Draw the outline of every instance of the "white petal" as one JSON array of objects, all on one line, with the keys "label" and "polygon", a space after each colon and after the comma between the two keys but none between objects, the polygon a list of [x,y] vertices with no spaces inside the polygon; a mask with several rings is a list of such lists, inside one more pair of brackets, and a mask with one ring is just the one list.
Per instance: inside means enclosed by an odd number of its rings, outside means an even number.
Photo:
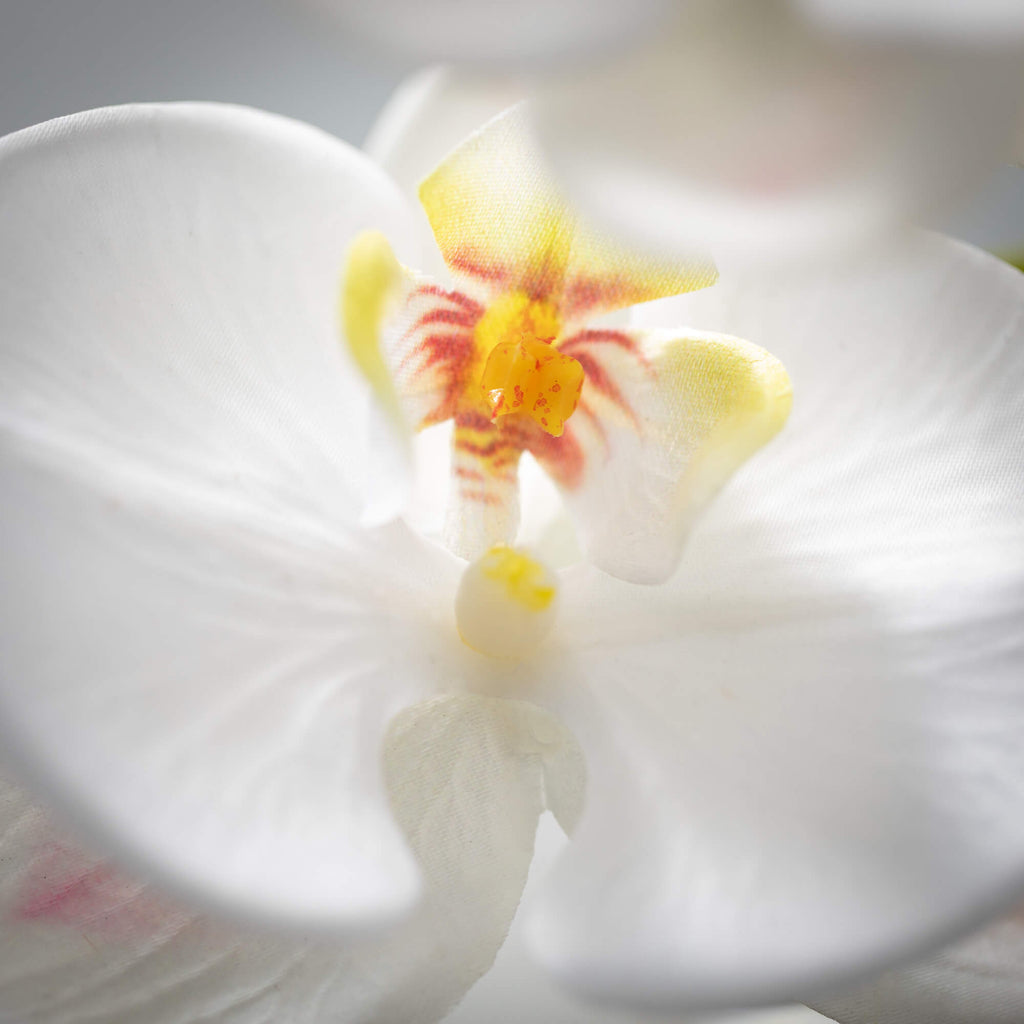
[{"label": "white petal", "polygon": [[793,382],[794,417],[775,441],[742,469],[696,531],[675,580],[663,589],[628,587],[582,567],[564,581],[560,635],[568,653],[548,670],[553,701],[588,753],[591,797],[570,851],[557,870],[532,934],[543,960],[578,990],[643,1003],[706,1006],[807,997],[840,979],[870,972],[976,924],[1024,887],[1024,636],[1024,276],[989,256],[937,237],[924,236],[903,255],[799,288],[746,280],[664,304],[644,316],[747,336],[784,360]]},{"label": "white petal", "polygon": [[617,48],[653,31],[671,9],[669,0],[639,0],[627,6],[612,0],[438,0],[426,5],[415,0],[381,0],[371,5],[355,0],[308,0],[334,17],[348,33],[355,32],[382,49],[432,59],[455,59],[484,67],[496,61],[509,63],[554,60]]},{"label": "white petal", "polygon": [[851,39],[819,32],[780,5],[752,3],[697,6],[655,45],[584,74],[567,75],[540,92],[534,113],[540,139],[571,200],[594,219],[630,239],[669,252],[684,253],[699,244],[709,244],[722,271],[732,263],[804,260],[831,249],[861,244],[956,197],[1009,157],[1024,98],[1024,68],[1014,50],[930,49]]},{"label": "white petal", "polygon": [[1018,908],[1017,912],[968,939],[943,951],[929,960],[890,972],[851,992],[816,1000],[821,1010],[842,1024],[1017,1024],[1024,1019],[1024,908]]},{"label": "white petal", "polygon": [[368,535],[352,526],[360,511],[353,458],[360,394],[342,355],[334,311],[344,251],[357,230],[378,225],[404,244],[409,220],[398,192],[365,157],[314,129],[242,109],[186,105],[101,110],[18,133],[0,144],[0,452],[2,564],[0,571],[0,695],[4,733],[34,774],[97,840],[182,889],[240,912],[338,926],[368,922],[408,907],[417,891],[416,869],[388,810],[379,768],[379,738],[395,710],[434,689],[426,668],[437,598],[456,583],[447,556],[425,548],[400,527]]},{"label": "white petal", "polygon": [[445,1018],[445,1024],[522,1024],[527,1021],[542,1024],[828,1024],[829,1019],[803,1006],[788,1006],[708,1018],[702,1014],[677,1013],[650,1015],[606,1004],[582,1001],[554,984],[532,959],[527,945],[525,922],[543,891],[543,879],[565,847],[566,837],[550,817],[543,817],[537,834],[537,849],[521,904],[508,936],[492,968],[451,1015]]},{"label": "white petal", "polygon": [[396,1024],[437,1020],[490,965],[518,902],[532,852],[534,827],[543,805],[544,771],[574,757],[564,731],[539,710],[507,701],[461,698],[416,707],[400,717],[387,742],[387,776],[396,814],[424,871],[426,899],[411,919],[378,938],[357,943],[285,938],[225,924],[177,904],[84,852],[12,786],[0,782],[0,1023],[13,1024],[179,1024],[183,1022],[323,1024],[327,1021]]}]

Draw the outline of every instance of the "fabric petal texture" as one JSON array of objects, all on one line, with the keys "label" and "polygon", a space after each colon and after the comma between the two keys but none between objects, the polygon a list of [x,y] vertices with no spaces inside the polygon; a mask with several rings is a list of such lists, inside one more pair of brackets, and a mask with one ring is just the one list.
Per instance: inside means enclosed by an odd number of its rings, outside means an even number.
[{"label": "fabric petal texture", "polygon": [[527,87],[523,80],[508,76],[497,77],[472,73],[461,66],[433,65],[404,80],[378,115],[364,143],[363,150],[384,169],[414,205],[425,244],[424,262],[416,267],[447,285],[451,284],[450,274],[434,241],[429,223],[417,197],[418,186],[452,150],[483,125],[525,98]]},{"label": "fabric petal texture", "polygon": [[368,400],[340,345],[334,301],[347,244],[365,226],[385,227],[399,250],[416,259],[407,208],[394,186],[364,156],[312,128],[240,108],[187,104],[102,110],[30,129],[0,142],[0,265],[0,476],[5,497],[0,517],[5,556],[0,574],[0,700],[6,739],[36,783],[45,786],[90,836],[178,890],[242,914],[331,927],[363,927],[405,911],[418,896],[417,868],[389,811],[379,760],[380,740],[395,711],[438,690],[427,674],[440,593],[455,592],[455,561],[398,526],[370,533],[357,527],[365,504],[359,423]]},{"label": "fabric petal texture", "polygon": [[617,245],[578,222],[555,191],[530,127],[525,104],[499,115],[462,144],[423,181],[418,192],[446,264],[465,284],[489,297],[512,290],[553,302],[565,326],[641,302],[708,286],[718,275],[707,256],[692,255],[687,259],[665,260]]},{"label": "fabric petal texture", "polygon": [[1024,1019],[1024,915],[1019,908],[1016,913],[988,927],[979,933],[925,961],[889,972],[868,984],[839,996],[825,997],[817,1001],[821,1011],[842,1024],[1012,1024]]},{"label": "fabric petal texture", "polygon": [[173,1024],[198,1021],[393,1024],[396,1020],[424,1023],[439,1020],[489,966],[506,933],[526,877],[537,819],[544,806],[544,776],[579,760],[565,731],[541,711],[516,702],[460,697],[414,706],[399,716],[385,741],[386,777],[395,815],[424,873],[424,899],[411,918],[379,937],[348,941],[291,937],[228,924],[181,904],[85,850],[18,787],[6,781],[0,784],[0,1021],[9,1024]]},{"label": "fabric petal texture", "polygon": [[565,574],[559,635],[565,651],[535,686],[578,737],[587,755],[590,799],[571,846],[549,881],[546,903],[534,912],[530,936],[542,960],[568,985],[592,996],[649,1005],[715,1006],[807,999],[976,925],[1024,890],[1024,691],[1020,685],[1024,666],[1024,276],[990,256],[936,236],[912,236],[902,253],[803,282],[798,288],[747,279],[649,307],[639,317],[650,325],[678,322],[733,332],[763,344],[784,361],[793,383],[794,411],[788,427],[737,475],[697,528],[674,579],[662,588],[629,587],[582,566]]}]

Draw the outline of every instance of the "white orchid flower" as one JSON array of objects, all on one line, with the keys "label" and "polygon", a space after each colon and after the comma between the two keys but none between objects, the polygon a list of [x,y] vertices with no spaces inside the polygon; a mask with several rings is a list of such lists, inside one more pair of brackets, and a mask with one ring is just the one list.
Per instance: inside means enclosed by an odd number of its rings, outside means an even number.
[{"label": "white orchid flower", "polygon": [[[480,338],[481,380],[514,325],[553,347],[557,372],[570,374],[575,314],[710,282],[709,270],[626,255],[565,220],[512,114],[468,141],[429,179],[423,196],[445,257],[477,294],[461,298],[402,269],[427,265],[416,216],[387,174],[343,143],[276,116],[190,104],[95,111],[18,133],[0,143],[0,409],[2,436],[0,703],[5,741],[25,773],[95,846],[185,900],[281,930],[259,940],[151,897],[47,835],[17,790],[4,797],[2,1021],[437,1020],[490,965],[520,897],[539,815],[549,808],[573,837],[525,924],[536,959],[564,986],[614,1005],[683,1011],[812,997],[981,921],[1024,888],[1021,464],[1024,282],[1016,271],[964,245],[917,235],[900,252],[793,289],[738,279],[639,308],[633,323],[574,346],[589,409],[561,409],[562,437],[520,419],[563,487],[592,557],[624,577],[663,575],[690,534],[678,571],[660,588],[619,580],[584,562],[553,570],[512,549],[467,563],[401,521],[365,526],[402,424],[439,382],[401,347],[431,322]],[[460,491],[473,550],[513,531],[508,511],[509,474],[476,463],[493,503]],[[366,451],[369,392],[338,339],[337,280],[347,264],[343,311],[349,345],[391,419]],[[693,515],[744,457],[776,431],[789,403],[780,358],[797,396],[790,424],[739,472],[698,524]],[[537,383],[513,358],[487,394]],[[500,645],[520,625],[516,662],[473,651]],[[561,473],[555,445],[580,447],[580,474]],[[511,429],[494,400],[490,428]],[[546,265],[533,259],[546,229]]]}]

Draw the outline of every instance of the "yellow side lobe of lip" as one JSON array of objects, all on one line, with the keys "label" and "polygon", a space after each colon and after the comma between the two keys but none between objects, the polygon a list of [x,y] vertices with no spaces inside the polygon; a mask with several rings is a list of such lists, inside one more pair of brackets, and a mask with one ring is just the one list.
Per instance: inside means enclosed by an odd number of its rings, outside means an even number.
[{"label": "yellow side lobe of lip", "polygon": [[381,334],[384,323],[402,289],[404,273],[384,235],[377,231],[365,231],[356,238],[349,250],[341,291],[341,323],[350,354],[384,407],[395,416],[399,414],[397,397],[392,379],[384,358],[381,342]]},{"label": "yellow side lobe of lip", "polygon": [[529,611],[540,612],[549,608],[556,596],[556,588],[545,583],[548,574],[542,565],[523,553],[504,545],[497,545],[489,550],[480,560],[480,567],[484,576],[503,585],[507,598]]},{"label": "yellow side lobe of lip", "polygon": [[684,440],[692,455],[678,486],[677,500],[696,511],[704,507],[733,472],[780,431],[788,419],[792,405],[792,384],[783,364],[770,353],[744,340],[727,336],[682,339],[668,346],[655,363],[663,387],[680,398],[685,408],[688,433]]}]

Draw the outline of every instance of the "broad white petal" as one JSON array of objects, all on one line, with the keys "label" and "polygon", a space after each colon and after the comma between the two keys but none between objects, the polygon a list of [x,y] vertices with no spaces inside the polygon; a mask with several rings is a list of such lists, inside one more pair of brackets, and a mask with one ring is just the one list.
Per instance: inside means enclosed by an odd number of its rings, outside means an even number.
[{"label": "broad white petal", "polygon": [[539,92],[534,114],[540,140],[571,201],[584,213],[632,240],[670,253],[708,244],[723,271],[735,263],[776,264],[865,243],[949,202],[1008,159],[1024,99],[1024,67],[1013,49],[929,48],[845,37],[820,31],[780,3],[745,2],[692,7],[657,44],[583,74],[566,75]]},{"label": "broad white petal", "polygon": [[634,1008],[625,1008],[581,1000],[557,985],[535,962],[528,947],[525,925],[533,908],[542,897],[544,879],[565,847],[566,837],[549,815],[541,819],[533,863],[520,906],[507,938],[492,968],[451,1015],[445,1018],[445,1024],[523,1024],[528,1021],[543,1024],[828,1024],[829,1019],[803,1006],[790,1006],[708,1017],[702,1014],[679,1013],[655,1014],[640,1013]]},{"label": "broad white petal", "polygon": [[1024,889],[1024,634],[1024,276],[990,256],[937,237],[917,235],[905,254],[791,290],[775,282],[739,281],[644,311],[652,323],[688,323],[748,337],[783,359],[793,381],[794,416],[777,439],[743,468],[697,529],[675,579],[664,588],[629,587],[581,566],[565,578],[560,635],[567,654],[547,670],[553,701],[588,753],[590,799],[571,849],[553,875],[546,905],[534,918],[533,939],[543,961],[579,991],[642,1003],[702,1006],[807,998],[848,976],[870,972],[975,925]]},{"label": "broad white petal", "polygon": [[353,527],[361,508],[353,460],[361,393],[342,352],[334,308],[345,249],[357,230],[379,225],[404,245],[409,222],[399,193],[363,155],[311,128],[238,108],[186,105],[102,110],[31,129],[0,142],[0,479],[4,497],[0,510],[0,704],[4,734],[33,774],[97,840],[182,889],[241,912],[335,926],[352,925],[404,910],[417,895],[416,869],[388,810],[379,768],[379,738],[395,710],[433,690],[423,653],[433,641],[438,596],[456,585],[449,560],[398,527],[370,534]]},{"label": "broad white petal", "polygon": [[13,786],[0,783],[0,1022],[6,1024],[179,1024],[183,1022],[323,1024],[328,1021],[394,1024],[436,1021],[490,965],[516,908],[532,853],[534,828],[543,804],[545,770],[573,757],[566,732],[540,711],[514,702],[458,697],[417,707],[399,716],[386,743],[387,777],[395,813],[423,870],[425,899],[411,919],[373,940],[342,943],[311,938],[289,938],[228,925],[179,904],[84,851]]},{"label": "broad white petal", "polygon": [[371,5],[359,0],[306,0],[338,20],[345,31],[357,33],[381,49],[435,60],[454,59],[486,67],[494,62],[515,63],[556,60],[617,49],[649,34],[664,20],[671,7],[669,0],[636,0],[628,6],[613,0],[435,0],[427,5],[413,0],[382,0]]},{"label": "broad white petal", "polygon": [[841,995],[820,998],[816,1003],[824,1013],[841,1024],[1017,1024],[1024,1019],[1024,908],[1018,908],[1017,912],[928,960],[890,972],[857,989]]}]

